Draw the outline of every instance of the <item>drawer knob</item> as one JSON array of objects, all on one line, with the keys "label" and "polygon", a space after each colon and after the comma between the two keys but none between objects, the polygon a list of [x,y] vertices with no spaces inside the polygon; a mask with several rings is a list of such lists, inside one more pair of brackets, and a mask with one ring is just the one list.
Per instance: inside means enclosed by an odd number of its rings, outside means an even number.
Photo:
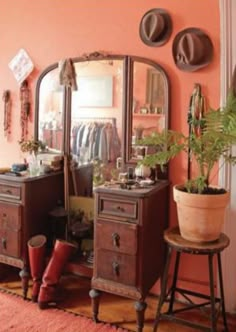
[{"label": "drawer knob", "polygon": [[119,274],[119,264],[117,262],[113,262],[112,265],[113,271],[116,276],[120,275]]},{"label": "drawer knob", "polygon": [[5,193],[11,195],[12,195],[12,191],[8,189],[8,191],[7,189]]},{"label": "drawer knob", "polygon": [[2,228],[6,228],[7,226],[7,220],[8,222],[7,218],[8,220],[7,215],[6,213],[3,213],[1,217],[2,227]]},{"label": "drawer knob", "polygon": [[120,237],[118,233],[113,233],[112,236],[113,246],[115,247],[119,247],[120,245]]},{"label": "drawer knob", "polygon": [[120,206],[116,206],[116,210],[120,212],[124,212],[124,208],[123,208]]}]

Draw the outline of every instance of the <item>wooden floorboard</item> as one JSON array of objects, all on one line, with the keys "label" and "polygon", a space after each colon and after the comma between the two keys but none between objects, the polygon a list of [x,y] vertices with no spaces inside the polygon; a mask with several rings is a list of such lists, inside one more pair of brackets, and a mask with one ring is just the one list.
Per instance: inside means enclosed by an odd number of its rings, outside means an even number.
[{"label": "wooden floorboard", "polygon": [[[58,307],[87,317],[91,317],[91,302],[88,294],[90,289],[90,279],[83,277],[72,275],[63,275],[60,281],[58,289]],[[134,301],[121,297],[112,295],[112,294],[103,293],[100,304],[99,319],[105,322],[108,322],[123,327],[132,331],[136,331],[136,316],[134,308]],[[14,268],[0,265],[1,273],[0,288],[17,294],[22,295],[21,285],[19,275],[19,270]],[[149,296],[147,299],[147,309],[145,315],[145,324],[143,332],[151,332],[153,328],[153,322],[158,301],[158,298],[154,296]],[[191,328],[165,321],[161,321],[157,332],[191,332],[198,330]],[[186,318],[196,322],[209,325],[209,321],[198,311],[185,313]],[[232,315],[227,315],[228,321],[229,332],[236,332],[236,318]],[[217,331],[222,331],[221,319],[219,319]],[[28,298],[31,298],[31,286],[32,282],[30,280],[30,287],[28,293]],[[181,304],[175,304],[179,306]]]}]

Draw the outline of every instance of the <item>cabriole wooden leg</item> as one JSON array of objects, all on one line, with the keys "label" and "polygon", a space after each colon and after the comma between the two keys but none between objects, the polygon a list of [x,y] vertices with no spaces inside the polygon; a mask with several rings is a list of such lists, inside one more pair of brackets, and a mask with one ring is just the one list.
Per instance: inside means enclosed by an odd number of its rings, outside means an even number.
[{"label": "cabriole wooden leg", "polygon": [[22,283],[23,297],[25,300],[27,297],[28,288],[29,278],[30,277],[29,274],[28,269],[25,267],[20,271],[19,275],[21,279]]},{"label": "cabriole wooden leg", "polygon": [[92,302],[92,307],[93,319],[96,323],[99,322],[98,317],[99,307],[101,292],[95,289],[91,289],[93,290],[90,290],[89,294]]},{"label": "cabriole wooden leg", "polygon": [[143,330],[144,322],[144,318],[145,312],[147,305],[146,303],[142,301],[137,301],[139,302],[135,302],[135,306],[137,321],[137,332],[142,332]]}]

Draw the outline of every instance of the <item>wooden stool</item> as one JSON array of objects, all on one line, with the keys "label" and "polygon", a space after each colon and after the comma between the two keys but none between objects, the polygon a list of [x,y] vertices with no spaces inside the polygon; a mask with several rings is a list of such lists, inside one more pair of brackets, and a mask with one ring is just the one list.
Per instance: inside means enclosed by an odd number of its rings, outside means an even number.
[{"label": "wooden stool", "polygon": [[[222,311],[223,322],[224,326],[224,331],[227,332],[228,330],[225,309],[223,283],[221,261],[221,253],[229,244],[229,239],[225,234],[221,233],[220,238],[216,241],[208,243],[196,243],[188,241],[182,238],[177,227],[175,227],[164,232],[164,238],[168,246],[168,250],[166,263],[162,281],[162,287],[154,325],[153,331],[156,332],[159,322],[163,318],[177,323],[185,325],[205,331],[217,332],[217,321],[220,310]],[[189,290],[180,288],[177,287],[178,271],[181,253],[185,253],[197,255],[208,255],[209,272],[210,292],[210,296]],[[194,323],[190,320],[186,320],[178,317],[175,314],[195,308],[200,308],[207,305],[210,305],[211,311],[211,327],[205,326],[200,324]],[[213,258],[216,253],[217,257],[220,292],[220,298],[215,296],[214,287]],[[176,250],[176,256],[173,279],[170,290],[167,293],[167,281],[171,256],[172,250]],[[189,302],[182,308],[174,310],[173,308],[176,291],[180,294]],[[169,307],[166,313],[161,313],[162,306],[167,299],[167,296],[169,301]],[[190,296],[206,300],[202,303],[195,304]]]}]

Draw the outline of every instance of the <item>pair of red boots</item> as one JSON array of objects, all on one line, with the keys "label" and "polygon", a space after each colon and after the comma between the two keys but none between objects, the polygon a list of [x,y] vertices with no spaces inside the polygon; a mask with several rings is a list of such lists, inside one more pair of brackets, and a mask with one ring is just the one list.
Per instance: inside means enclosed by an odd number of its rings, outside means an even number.
[{"label": "pair of red boots", "polygon": [[28,240],[29,264],[30,262],[31,275],[33,280],[32,293],[32,299],[34,302],[38,302],[39,308],[43,309],[47,308],[50,303],[55,302],[56,290],[59,280],[66,262],[67,262],[72,253],[77,249],[77,246],[73,243],[63,240],[56,239],[50,260],[45,269],[46,247],[46,237],[43,235],[37,235]]}]

